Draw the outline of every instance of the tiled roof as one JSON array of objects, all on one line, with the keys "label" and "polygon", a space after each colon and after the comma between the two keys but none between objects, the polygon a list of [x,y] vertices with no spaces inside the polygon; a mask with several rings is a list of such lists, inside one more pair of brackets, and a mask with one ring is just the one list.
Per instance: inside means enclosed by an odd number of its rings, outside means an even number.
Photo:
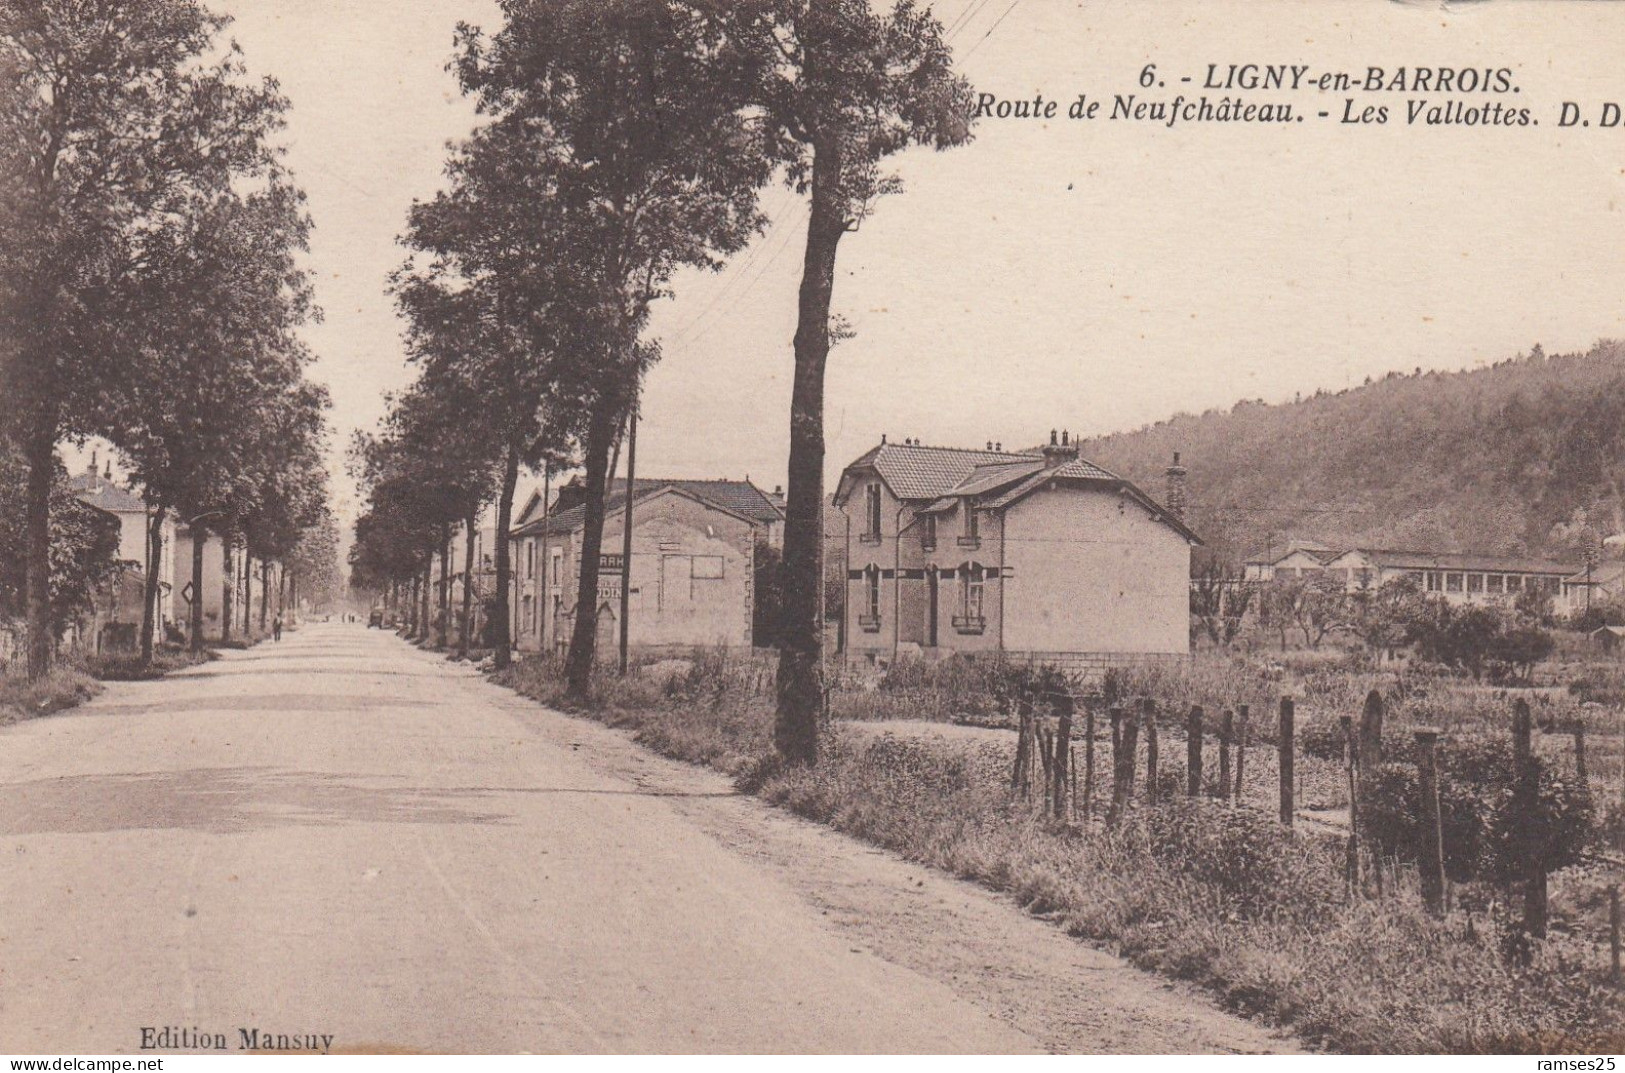
[{"label": "tiled roof", "polygon": [[979,496],[1006,486],[1043,469],[1044,461],[1037,459],[1014,463],[999,463],[979,466],[949,492],[951,496]]},{"label": "tiled roof", "polygon": [[850,464],[848,469],[872,465],[897,497],[904,500],[933,499],[949,494],[979,467],[999,463],[1030,463],[1043,461],[1030,454],[905,444],[880,444]]},{"label": "tiled roof", "polygon": [[1134,499],[1154,515],[1156,519],[1196,544],[1204,543],[1192,530],[1132,483],[1084,460],[1077,459],[1052,469],[1041,470],[983,504],[986,509],[999,510],[1009,506],[1038,488],[1058,479],[1105,484]]},{"label": "tiled roof", "polygon": [[1251,565],[1273,565],[1293,555],[1301,553],[1309,555],[1323,563],[1328,562],[1344,552],[1321,544],[1299,540],[1290,540],[1281,551],[1277,552],[1274,547],[1258,552],[1245,561]]},{"label": "tiled roof", "polygon": [[81,474],[69,478],[69,486],[79,500],[110,512],[146,512],[146,505],[140,497],[100,476]]},{"label": "tiled roof", "polygon": [[[782,521],[783,515],[754,484],[748,481],[718,480],[668,480],[639,478],[634,481],[635,504],[667,488],[675,488],[696,499],[759,524]],[[586,512],[583,504],[550,515],[546,520],[546,533],[556,535],[571,532],[581,527]],[[620,510],[625,497],[625,480],[615,480],[605,495],[605,515]],[[544,529],[539,517],[514,532],[526,535],[540,535]]]},{"label": "tiled roof", "polygon": [[1570,577],[1564,580],[1576,584],[1607,585],[1617,583],[1625,573],[1625,563],[1615,561],[1601,563],[1592,568],[1588,578],[1586,569],[1582,566]]},{"label": "tiled roof", "polygon": [[1407,570],[1436,570],[1502,573],[1525,573],[1572,576],[1577,570],[1575,565],[1521,557],[1391,550],[1354,549],[1380,568]]}]

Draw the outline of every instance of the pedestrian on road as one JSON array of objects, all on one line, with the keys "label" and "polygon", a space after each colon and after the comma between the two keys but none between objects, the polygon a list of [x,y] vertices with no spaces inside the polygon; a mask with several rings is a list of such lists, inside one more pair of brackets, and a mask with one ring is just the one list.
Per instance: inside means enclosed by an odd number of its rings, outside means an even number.
[{"label": "pedestrian on road", "polygon": [[281,638],[283,628],[283,624],[280,614],[274,617],[272,624],[272,633],[274,641],[279,642]]}]

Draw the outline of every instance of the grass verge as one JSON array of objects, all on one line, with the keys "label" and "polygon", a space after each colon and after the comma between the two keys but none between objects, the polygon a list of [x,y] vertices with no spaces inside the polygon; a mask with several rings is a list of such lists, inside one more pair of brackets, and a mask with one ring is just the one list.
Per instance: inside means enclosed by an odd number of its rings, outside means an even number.
[{"label": "grass verge", "polygon": [[[1227,1009],[1290,1028],[1310,1043],[1345,1053],[1464,1053],[1617,1051],[1625,1046],[1620,992],[1605,981],[1592,944],[1582,937],[1555,935],[1521,968],[1501,957],[1511,933],[1502,908],[1432,920],[1411,889],[1380,900],[1348,900],[1337,846],[1289,834],[1264,810],[1197,800],[1132,811],[1117,828],[1048,822],[1007,792],[1010,750],[997,744],[844,732],[839,722],[825,732],[822,759],[814,769],[783,768],[771,757],[771,702],[756,690],[739,688],[724,660],[704,656],[667,674],[598,679],[593,706],[578,713],[633,731],[635,740],[674,758],[708,765],[734,776],[740,787],[774,804],[917,861],[1009,894],[1075,936],[1103,944],[1144,968],[1207,987]],[[494,676],[496,681],[550,706],[566,708],[561,668],[552,658],[533,658]]]},{"label": "grass verge", "polygon": [[43,716],[74,707],[98,694],[103,688],[95,678],[80,669],[58,665],[43,679],[31,681],[22,676],[0,676],[0,726]]}]

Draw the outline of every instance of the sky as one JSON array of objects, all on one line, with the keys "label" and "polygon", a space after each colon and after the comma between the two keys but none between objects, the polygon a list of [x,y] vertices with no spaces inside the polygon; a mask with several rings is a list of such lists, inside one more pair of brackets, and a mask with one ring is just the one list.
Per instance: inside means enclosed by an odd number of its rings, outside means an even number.
[{"label": "sky", "polygon": [[[938,0],[961,68],[979,90],[1008,98],[1095,99],[1197,92],[1209,63],[1303,63],[1318,72],[1425,64],[1512,68],[1519,94],[1495,99],[1531,108],[1539,127],[1504,129],[1353,125],[1316,117],[1283,126],[983,119],[971,145],[942,153],[914,149],[895,159],[906,191],[885,201],[841,246],[834,305],[858,333],[832,352],[826,386],[829,477],[884,435],[946,445],[1034,445],[1056,426],[1091,436],[1257,397],[1272,401],[1356,384],[1394,369],[1475,367],[1542,345],[1557,353],[1625,334],[1624,132],[1557,127],[1559,102],[1625,101],[1615,56],[1625,11],[1591,4],[1075,3],[1062,0]],[[252,72],[275,75],[292,103],[286,159],[307,194],[316,228],[309,262],[326,319],[307,332],[335,401],[335,486],[344,518],[356,507],[338,461],[352,429],[375,427],[387,393],[410,380],[385,276],[404,258],[396,242],[410,204],[440,188],[447,141],[467,134],[476,119],[445,68],[457,20],[496,27],[499,12],[488,0],[217,0]],[[751,478],[766,489],[784,483],[795,306],[806,202],[775,186],[762,193],[772,226],[719,274],[685,273],[650,325],[665,354],[647,382],[638,456],[642,475]],[[1344,94],[1279,98],[1340,111]],[[1359,98],[1402,111],[1403,93]],[[1148,62],[1167,90],[1138,87]]]}]

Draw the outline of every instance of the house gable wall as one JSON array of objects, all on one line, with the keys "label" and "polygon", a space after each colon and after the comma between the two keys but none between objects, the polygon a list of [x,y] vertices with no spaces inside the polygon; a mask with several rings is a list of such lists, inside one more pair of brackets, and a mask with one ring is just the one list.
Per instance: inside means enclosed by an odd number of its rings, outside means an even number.
[{"label": "house gable wall", "polygon": [[[636,647],[748,647],[752,641],[756,524],[672,491],[633,504],[633,548],[629,610],[629,644]],[[538,600],[546,638],[522,627],[517,634],[524,648],[569,644],[580,577],[580,532],[550,536],[545,561],[539,535],[516,542],[516,567],[526,562],[527,543],[536,546],[536,575],[522,579],[523,594]],[[612,649],[619,639],[621,571],[600,569],[597,613],[600,624],[600,644]],[[623,514],[616,512],[605,520],[601,555],[621,556],[624,539]],[[559,563],[559,584],[553,581],[551,563]],[[547,569],[545,596],[540,580]]]},{"label": "house gable wall", "polygon": [[1179,533],[1156,519],[1140,504],[1116,492],[1064,486],[1037,490],[1006,510],[1004,547],[1003,646],[1007,651],[1181,654],[1189,651],[1189,542]]}]

